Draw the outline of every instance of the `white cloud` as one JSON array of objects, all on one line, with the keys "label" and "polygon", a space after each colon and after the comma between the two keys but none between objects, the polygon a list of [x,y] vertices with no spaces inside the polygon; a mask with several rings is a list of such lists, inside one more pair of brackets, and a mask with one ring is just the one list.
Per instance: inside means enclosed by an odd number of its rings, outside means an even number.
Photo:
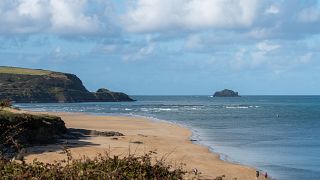
[{"label": "white cloud", "polygon": [[245,48],[241,48],[236,52],[235,53],[234,59],[233,59],[230,63],[233,68],[238,69],[246,68],[246,66],[248,66],[245,55],[246,55],[247,51]]},{"label": "white cloud", "polygon": [[272,56],[269,56],[271,52],[281,47],[279,44],[272,43],[266,40],[261,42],[260,42],[256,45],[256,49],[258,50],[252,52],[251,55],[251,66],[254,67],[258,67],[262,65],[269,64],[267,65],[272,66],[276,63],[273,62]]},{"label": "white cloud", "polygon": [[33,19],[38,20],[40,20],[48,16],[48,6],[45,6],[47,2],[46,1],[36,0],[21,0],[19,6],[18,4],[17,10],[18,14],[22,16],[28,16]]},{"label": "white cloud", "polygon": [[128,31],[141,32],[152,31],[171,30],[178,27],[179,28],[190,30],[195,30],[205,28],[223,28],[246,27],[250,26],[254,22],[258,1],[256,0],[200,0],[155,0],[138,0],[135,7],[132,7],[123,18],[124,25]]},{"label": "white cloud", "polygon": [[230,62],[232,67],[239,70],[244,69],[248,69],[265,68],[265,69],[269,68],[273,69],[275,67],[283,67],[282,61],[274,61],[273,55],[274,56],[279,56],[278,52],[270,53],[281,47],[281,45],[266,40],[260,42],[256,44],[254,48],[241,48],[236,51],[233,58]]},{"label": "white cloud", "polygon": [[114,44],[107,44],[109,45],[104,45],[102,48],[103,51],[107,53],[114,53],[118,48],[118,46]]},{"label": "white cloud", "polygon": [[280,10],[278,6],[274,5],[272,5],[267,9],[264,11],[268,14],[278,14]]},{"label": "white cloud", "polygon": [[267,28],[255,28],[253,29],[249,32],[248,33],[249,36],[255,38],[259,39],[261,38],[265,38],[269,36],[271,34],[272,34],[273,29]]},{"label": "white cloud", "polygon": [[109,1],[91,0],[1,0],[0,5],[0,33],[35,33],[39,32],[60,34],[70,34],[74,35],[81,34],[87,34],[102,33],[102,31],[106,31],[108,26],[107,15],[108,13],[96,11],[89,11],[91,6],[110,6]]},{"label": "white cloud", "polygon": [[[137,49],[133,48],[135,49],[130,48],[130,52],[124,53],[123,59],[126,61],[133,61],[145,59],[155,53],[156,44],[153,42],[151,36],[147,35],[146,34],[145,40],[145,44]],[[135,51],[132,51],[133,50]]]},{"label": "white cloud", "polygon": [[[81,54],[77,51],[67,47],[63,46],[57,46],[53,48],[52,48],[51,52],[48,54],[42,56],[42,58],[44,58],[46,57],[49,61],[57,63],[58,62],[76,61]],[[51,58],[48,58],[49,57]]]},{"label": "white cloud", "polygon": [[[213,34],[218,31],[223,31],[228,34],[241,37],[244,34],[252,38],[260,39],[283,38],[301,38],[305,33],[315,34],[319,34],[320,12],[319,8],[314,1],[302,4],[297,1],[277,1],[273,0],[269,1],[247,0],[135,0],[137,1],[125,0],[122,2],[115,0],[0,0],[0,35],[7,34],[26,34],[39,33],[63,35],[92,35],[119,34],[126,30],[130,33],[152,33],[165,32],[173,37],[188,37],[194,32],[207,32]],[[310,23],[306,28],[301,25],[305,23]],[[289,37],[293,32],[298,35]]]},{"label": "white cloud", "polygon": [[263,41],[257,44],[257,46],[256,46],[259,51],[265,54],[274,50],[280,48],[280,45],[274,43],[270,43],[270,42],[266,40],[267,41]]},{"label": "white cloud", "polygon": [[63,1],[51,0],[50,3],[51,10],[52,14],[51,19],[51,28],[54,32],[73,31],[73,33],[77,32],[84,33],[93,33],[99,31],[99,21],[95,15],[86,15],[84,12],[88,2],[85,0],[75,0]]}]

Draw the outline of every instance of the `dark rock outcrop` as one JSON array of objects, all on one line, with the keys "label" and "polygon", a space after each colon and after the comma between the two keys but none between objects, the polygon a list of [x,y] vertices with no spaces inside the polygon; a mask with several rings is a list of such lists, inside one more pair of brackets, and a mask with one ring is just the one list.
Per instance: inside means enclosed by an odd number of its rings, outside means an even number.
[{"label": "dark rock outcrop", "polygon": [[21,148],[22,148],[34,145],[47,144],[56,142],[59,138],[63,138],[65,133],[67,133],[67,129],[64,122],[61,118],[56,116],[42,115],[36,115],[26,114],[14,113],[7,111],[0,110],[0,150],[1,148],[0,154],[4,154],[6,155],[10,154],[14,154]]},{"label": "dark rock outcrop", "polygon": [[24,152],[23,149],[34,146],[41,145],[46,145],[50,144],[59,143],[67,144],[68,140],[74,140],[83,138],[87,138],[89,136],[118,137],[125,135],[121,133],[114,131],[101,131],[82,129],[66,128],[65,123],[60,117],[51,115],[41,114],[37,115],[33,114],[11,112],[10,109],[2,110],[0,108],[0,157],[11,158],[15,156],[19,158],[19,154]]},{"label": "dark rock outcrop", "polygon": [[119,92],[114,92],[107,90],[109,89],[102,88],[100,89],[95,93],[94,93],[96,101],[103,101],[101,102],[108,101],[132,101],[132,100],[127,94]]},{"label": "dark rock outcrop", "polygon": [[81,81],[77,76],[72,74],[48,71],[43,70],[39,70],[20,68],[4,67],[0,67],[0,99],[10,99],[18,103],[41,103],[70,102],[101,102],[124,101],[134,101],[129,96],[123,93],[115,92],[110,91],[106,89],[100,89],[95,93],[89,92],[84,86]]},{"label": "dark rock outcrop", "polygon": [[75,139],[84,137],[89,136],[97,136],[110,137],[119,136],[123,136],[125,135],[119,132],[113,131],[99,131],[93,130],[81,129],[69,128],[67,133],[65,139]]},{"label": "dark rock outcrop", "polygon": [[234,91],[227,89],[223,89],[225,90],[215,92],[213,96],[216,97],[240,97],[238,94],[238,92],[234,92]]}]

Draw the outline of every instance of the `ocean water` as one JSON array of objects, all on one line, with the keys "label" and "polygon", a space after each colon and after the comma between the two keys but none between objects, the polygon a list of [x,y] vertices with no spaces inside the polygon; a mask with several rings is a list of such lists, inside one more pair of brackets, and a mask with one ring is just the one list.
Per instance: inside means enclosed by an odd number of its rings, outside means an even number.
[{"label": "ocean water", "polygon": [[85,112],[104,115],[119,115],[142,116],[165,120],[183,125],[192,129],[194,133],[193,138],[199,143],[209,147],[214,152],[220,153],[222,159],[254,167],[267,172],[275,179],[285,180],[288,179],[320,179],[320,96],[247,96],[236,98],[215,98],[207,96],[135,96],[136,102],[93,103],[49,104],[17,104],[20,108],[32,110],[47,111]]}]

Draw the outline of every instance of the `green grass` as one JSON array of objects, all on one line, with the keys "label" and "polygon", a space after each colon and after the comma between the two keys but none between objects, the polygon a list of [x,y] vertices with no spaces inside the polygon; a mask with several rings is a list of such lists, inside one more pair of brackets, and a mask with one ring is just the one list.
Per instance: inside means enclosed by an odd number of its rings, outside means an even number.
[{"label": "green grass", "polygon": [[52,73],[51,71],[42,70],[32,69],[23,68],[11,67],[0,67],[0,74],[3,73],[10,74],[14,74],[31,75],[48,75]]}]

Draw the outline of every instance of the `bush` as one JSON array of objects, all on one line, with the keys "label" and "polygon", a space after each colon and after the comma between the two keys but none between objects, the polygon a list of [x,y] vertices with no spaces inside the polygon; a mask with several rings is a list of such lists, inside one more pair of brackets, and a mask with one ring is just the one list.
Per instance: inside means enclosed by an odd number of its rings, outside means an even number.
[{"label": "bush", "polygon": [[151,155],[155,152],[151,152],[143,156],[136,156],[130,155],[123,158],[116,156],[111,157],[107,154],[98,156],[94,159],[84,158],[76,160],[73,159],[70,152],[66,150],[68,156],[67,160],[52,164],[35,161],[33,163],[29,164],[0,160],[0,176],[4,179],[54,179],[58,180],[62,179],[66,180],[79,179],[182,179],[186,172],[182,170],[181,166],[176,168],[166,164],[161,160],[154,163],[151,162]]},{"label": "bush", "polygon": [[2,100],[0,102],[0,106],[1,108],[10,107],[12,106],[11,100],[7,99]]}]

